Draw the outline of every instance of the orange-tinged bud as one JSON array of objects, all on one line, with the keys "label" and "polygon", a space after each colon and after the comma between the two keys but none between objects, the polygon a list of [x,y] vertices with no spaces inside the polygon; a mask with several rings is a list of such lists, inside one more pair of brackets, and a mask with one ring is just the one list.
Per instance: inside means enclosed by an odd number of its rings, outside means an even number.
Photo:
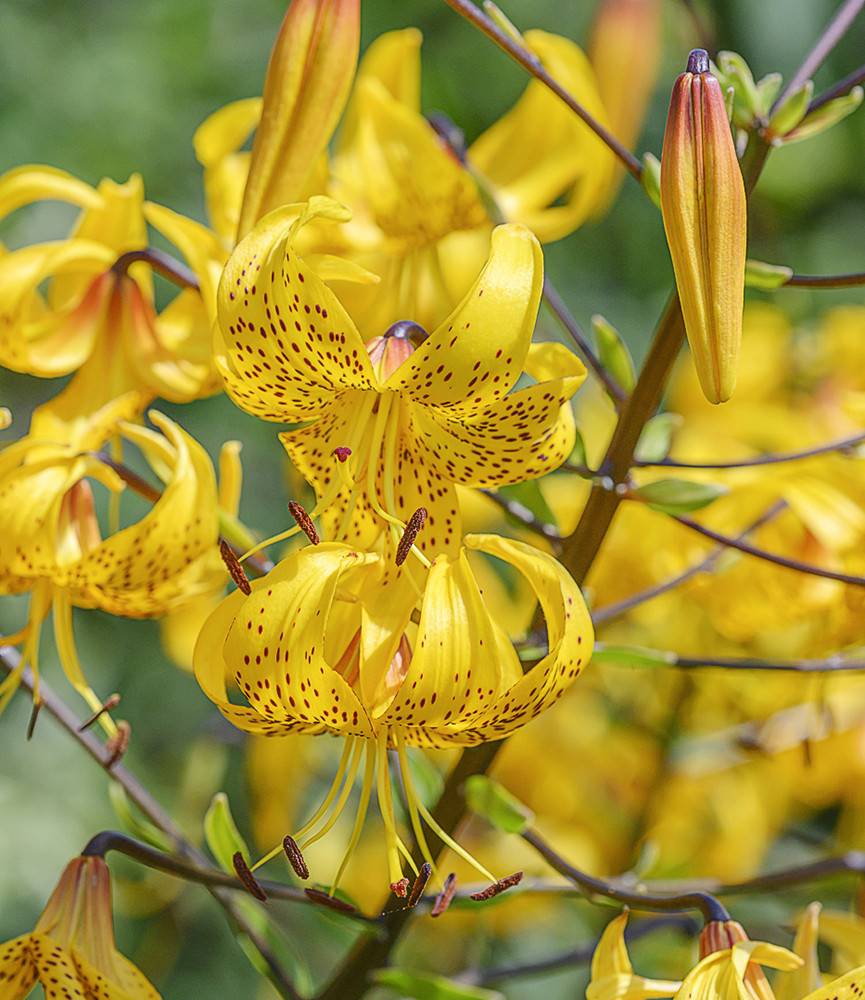
[{"label": "orange-tinged bud", "polygon": [[678,78],[673,89],[664,140],[661,167],[661,199],[662,213],[686,329],[701,387],[708,401],[718,403],[729,400],[735,386],[738,353],[741,339],[747,233],[747,214],[745,190],[727,116],[723,92],[717,80],[710,73],[707,52],[698,48],[690,53],[687,71]]},{"label": "orange-tinged bud", "polygon": [[237,238],[243,237],[265,213],[275,208],[298,200],[335,128],[346,102],[356,68],[359,44],[359,18],[360,0],[292,0],[270,57],[264,86],[262,114],[253,145],[249,174],[244,193]]},{"label": "orange-tinged bud", "polygon": [[[728,919],[727,921],[710,921],[704,926],[699,938],[699,954],[702,959],[715,952],[730,949],[738,942],[744,942],[750,939],[740,923]],[[776,1000],[763,970],[758,964],[750,962],[745,973],[745,981],[759,1000]]]}]

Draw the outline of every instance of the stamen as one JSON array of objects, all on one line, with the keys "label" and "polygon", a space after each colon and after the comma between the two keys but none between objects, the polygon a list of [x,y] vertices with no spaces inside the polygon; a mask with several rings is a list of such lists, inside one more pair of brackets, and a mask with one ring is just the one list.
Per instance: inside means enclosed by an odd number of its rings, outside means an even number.
[{"label": "stamen", "polygon": [[380,810],[385,828],[385,838],[388,859],[390,882],[398,882],[403,877],[399,857],[398,837],[393,806],[391,783],[387,754],[388,731],[386,727],[380,731],[377,741],[378,773],[377,786]]},{"label": "stamen", "polygon": [[431,911],[431,917],[437,918],[446,912],[452,900],[456,890],[457,885],[457,881],[455,873],[450,873],[446,879],[442,890],[436,899]]},{"label": "stamen", "polygon": [[119,693],[114,693],[108,697],[99,709],[94,712],[91,716],[78,727],[78,732],[83,732],[95,723],[103,714],[111,711],[120,703],[121,697]]},{"label": "stamen", "polygon": [[305,894],[311,901],[339,912],[348,913],[355,913],[359,911],[351,904],[319,890],[307,887],[303,889]]},{"label": "stamen", "polygon": [[262,902],[266,902],[268,898],[262,886],[258,883],[240,851],[233,853],[232,863],[237,876],[249,893],[255,898]]},{"label": "stamen", "polygon": [[352,448],[345,446],[344,446],[334,448],[333,453],[341,463],[345,463],[352,454]]},{"label": "stamen", "polygon": [[247,595],[251,594],[251,585],[234,551],[225,539],[220,539],[219,544],[220,555],[230,576],[240,591]]},{"label": "stamen", "polygon": [[396,743],[402,781],[411,824],[417,844],[423,856],[432,868],[432,855],[426,840],[419,814],[418,805],[418,797],[413,781],[404,740],[402,734],[396,732]]},{"label": "stamen", "polygon": [[407,896],[410,883],[408,877],[404,877],[397,882],[389,884],[391,891],[399,898],[403,899]]},{"label": "stamen", "polygon": [[325,814],[338,793],[348,766],[353,755],[357,744],[357,738],[349,737],[344,742],[342,752],[334,778],[327,794],[308,821],[294,835],[297,842],[314,827]]},{"label": "stamen", "polygon": [[427,824],[445,845],[491,882],[496,882],[496,878],[444,830],[421,801],[417,799],[417,807]]},{"label": "stamen", "polygon": [[519,871],[497,881],[485,889],[470,895],[471,899],[477,901],[486,901],[519,884],[522,880],[524,872]]},{"label": "stamen", "polygon": [[124,756],[128,749],[131,736],[131,725],[125,720],[119,720],[116,725],[116,730],[107,740],[105,746],[108,756],[104,766],[109,770]]},{"label": "stamen", "polygon": [[430,862],[425,862],[421,867],[420,871],[412,887],[411,893],[408,899],[407,908],[412,908],[417,905],[432,874],[432,866]]},{"label": "stamen", "polygon": [[283,841],[283,845],[284,851],[296,875],[300,878],[304,880],[308,879],[310,874],[307,864],[295,840],[288,834]]},{"label": "stamen", "polygon": [[407,558],[420,531],[423,527],[428,513],[426,508],[420,506],[410,517],[397,548],[395,560],[397,566],[401,566]]},{"label": "stamen", "polygon": [[33,703],[31,713],[26,732],[26,740],[31,741],[35,728],[36,722],[42,706],[41,700],[36,699]]},{"label": "stamen", "polygon": [[350,840],[333,882],[330,892],[331,897],[336,890],[341,877],[347,866],[360,838],[366,817],[375,777],[376,747],[370,742],[366,747],[366,760],[361,795]]},{"label": "stamen", "polygon": [[289,511],[294,519],[313,545],[318,545],[320,541],[317,531],[311,519],[303,507],[295,501],[289,501],[288,506]]},{"label": "stamen", "polygon": [[[339,795],[328,819],[316,832],[307,834],[302,842],[302,848],[305,849],[325,836],[334,826],[343,812],[353,787],[361,756],[359,744],[353,754]],[[300,840],[300,833],[296,838]]]}]

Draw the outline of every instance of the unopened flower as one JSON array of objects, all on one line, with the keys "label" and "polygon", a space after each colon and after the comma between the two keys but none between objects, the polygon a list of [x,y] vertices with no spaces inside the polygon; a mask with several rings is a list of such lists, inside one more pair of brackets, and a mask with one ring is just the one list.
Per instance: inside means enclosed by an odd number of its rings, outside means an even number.
[{"label": "unopened flower", "polygon": [[[60,199],[83,209],[69,237],[0,253],[0,362],[8,368],[45,378],[77,372],[75,379],[52,404],[62,416],[87,413],[128,391],[139,391],[142,408],[157,395],[179,403],[214,393],[218,387],[209,349],[215,283],[212,272],[222,252],[207,229],[163,208],[145,203],[141,178],[134,174],[124,185],[105,179],[94,189],[62,171],[40,165],[15,169],[0,177],[0,216],[43,199]],[[147,221],[183,250],[197,270],[202,290],[184,289],[162,312],[156,312],[152,275],[147,264],[140,262],[117,268],[118,259],[147,247]]]},{"label": "unopened flower", "polygon": [[[50,412],[36,415],[29,435],[0,452],[0,592],[30,594],[29,622],[15,639],[24,647],[19,667],[0,684],[0,710],[14,693],[26,665],[35,673],[34,700],[38,705],[39,643],[42,623],[52,611],[59,658],[70,681],[95,712],[103,704],[88,685],[78,660],[72,629],[72,607],[99,608],[115,615],[137,618],[159,615],[194,593],[201,569],[198,560],[215,548],[217,529],[216,490],[211,462],[203,448],[171,420],[153,411],[149,416],[161,433],[126,421],[135,413],[136,401],[133,393],[70,425],[56,421]],[[124,482],[110,464],[101,460],[97,451],[116,433],[137,447],[165,483],[160,497],[140,520],[124,528],[100,523],[93,491],[106,488],[111,498],[124,490]]]},{"label": "unopened flower", "polygon": [[[203,627],[195,652],[195,674],[204,691],[229,721],[246,732],[268,735],[332,733],[345,738],[345,747],[332,790],[306,825],[290,834],[299,852],[330,830],[345,806],[356,776],[362,767],[362,793],[355,826],[335,881],[336,885],[360,837],[372,790],[375,785],[386,831],[390,884],[402,886],[404,850],[395,819],[387,750],[397,751],[412,828],[427,861],[433,862],[422,828],[425,824],[491,882],[497,882],[439,827],[416,793],[406,755],[408,746],[435,747],[466,746],[507,737],[556,702],[577,677],[591,654],[593,636],[590,618],[577,585],[552,557],[525,544],[490,535],[472,535],[454,555],[441,555],[417,575],[405,565],[390,573],[382,555],[340,543],[324,542],[295,551],[264,578],[253,582],[250,596],[238,591],[227,597]],[[487,610],[468,558],[473,550],[499,558],[528,579],[545,615],[550,652],[525,674],[508,636]],[[231,698],[228,685],[236,685],[241,700]],[[283,851],[282,837],[275,853]]]},{"label": "unopened flower", "polygon": [[46,997],[85,1000],[98,997],[107,1000],[159,1000],[159,995],[141,971],[116,950],[114,937],[109,868],[100,856],[81,856],[70,862],[65,869],[33,931],[0,945],[0,995],[6,1000],[23,1000],[38,982],[44,989]]},{"label": "unopened flower", "polygon": [[[385,528],[396,542],[412,512],[423,506],[429,515],[418,545],[432,554],[456,547],[460,531],[454,483],[489,488],[542,475],[562,464],[574,445],[573,417],[568,401],[586,376],[581,362],[561,345],[530,345],[542,287],[542,257],[537,241],[525,227],[509,224],[495,229],[487,264],[452,315],[420,343],[410,340],[402,323],[390,329],[366,346],[348,312],[315,270],[332,268],[327,262],[302,257],[294,246],[303,226],[314,221],[345,219],[344,211],[330,199],[319,198],[267,216],[231,255],[218,292],[221,345],[216,360],[230,397],[243,409],[265,419],[306,424],[280,436],[296,467],[315,489],[319,500],[312,515],[324,515],[325,536],[370,546]],[[511,392],[523,371],[540,374],[537,383]]]},{"label": "unopened flower", "polygon": [[661,195],[662,213],[686,329],[701,387],[709,402],[720,403],[730,398],[735,387],[742,323],[747,232],[747,214],[745,190],[720,85],[709,71],[708,55],[698,48],[689,55],[688,68],[674,84],[665,133],[661,167]]}]

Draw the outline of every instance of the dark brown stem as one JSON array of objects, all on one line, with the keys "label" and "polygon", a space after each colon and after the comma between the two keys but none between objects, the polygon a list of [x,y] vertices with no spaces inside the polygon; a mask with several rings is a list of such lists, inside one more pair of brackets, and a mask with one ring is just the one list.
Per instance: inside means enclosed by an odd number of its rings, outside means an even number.
[{"label": "dark brown stem", "polygon": [[814,275],[804,275],[794,274],[782,287],[832,288],[855,287],[865,285],[865,272],[820,276]]},{"label": "dark brown stem", "polygon": [[589,897],[601,896],[643,911],[677,912],[695,910],[701,913],[706,921],[726,921],[731,918],[724,906],[710,893],[703,891],[691,891],[679,893],[653,894],[642,886],[629,890],[612,881],[591,876],[569,864],[534,829],[528,829],[520,835],[544,858],[551,867],[574,884]]},{"label": "dark brown stem", "polygon": [[635,460],[634,467],[660,467],[702,470],[727,470],[785,463],[835,452],[843,452],[865,441],[865,433],[862,433],[807,449],[782,453],[767,454],[745,459],[723,462],[689,462],[666,458],[656,461],[645,461]]},{"label": "dark brown stem", "polygon": [[637,180],[641,177],[642,163],[599,122],[563,87],[546,71],[537,57],[499,27],[470,0],[444,0],[449,6],[481,31],[529,73],[543,83],[565,103],[610,149],[621,161],[624,166]]},{"label": "dark brown stem", "polygon": [[861,84],[865,83],[865,64],[852,72],[812,100],[808,108],[808,114],[839,97],[844,96]]},{"label": "dark brown stem", "polygon": [[607,370],[594,353],[584,334],[562,298],[546,276],[544,282],[544,300],[550,310],[573,341],[587,365],[602,384],[618,410],[627,397],[627,393]]},{"label": "dark brown stem", "polygon": [[835,47],[841,40],[865,6],[865,0],[844,0],[827,26],[801,64],[785,86],[774,103],[772,111],[779,107],[787,97],[800,89],[814,74]]},{"label": "dark brown stem", "polygon": [[799,561],[756,547],[743,540],[717,532],[687,517],[680,515],[669,515],[678,523],[728,548],[735,549],[743,553],[784,568],[808,575],[829,579],[854,586],[865,586],[865,577],[833,571]]},{"label": "dark brown stem", "polygon": [[155,248],[145,248],[124,253],[117,259],[111,269],[118,274],[126,274],[131,265],[140,262],[145,262],[155,271],[179,287],[186,289],[199,290],[200,286],[196,274],[185,265],[168,254]]},{"label": "dark brown stem", "polygon": [[[121,764],[111,763],[111,757],[91,731],[80,731],[81,721],[57,696],[44,679],[40,679],[40,699],[44,710],[55,719],[110,777],[121,785],[129,798],[149,820],[170,838],[179,854],[197,865],[207,865],[206,858],[189,843],[171,818],[134,776]],[[301,1000],[289,977],[257,930],[251,925],[226,890],[211,886],[207,889],[237,927],[254,945],[268,965],[270,977],[281,996],[289,1000]],[[18,652],[9,647],[0,647],[0,667],[9,674],[17,668],[19,661]],[[29,668],[22,673],[21,685],[33,693],[33,677]]]}]

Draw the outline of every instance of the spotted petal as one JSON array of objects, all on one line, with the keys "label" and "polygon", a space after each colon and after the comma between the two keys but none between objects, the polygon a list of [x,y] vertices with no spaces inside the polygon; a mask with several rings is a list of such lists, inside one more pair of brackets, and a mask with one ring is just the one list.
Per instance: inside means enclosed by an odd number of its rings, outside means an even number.
[{"label": "spotted petal", "polygon": [[305,206],[297,204],[270,214],[239,245],[225,266],[218,294],[219,335],[217,339],[217,365],[230,395],[241,408],[266,419],[288,422],[306,420],[321,414],[340,391],[352,388],[374,388],[374,377],[365,346],[354,324],[334,294],[294,250],[293,239],[298,230],[311,219],[346,220],[348,211],[327,198],[314,198]]},{"label": "spotted petal", "polygon": [[0,946],[0,995],[6,1000],[22,1000],[29,995],[37,979],[36,967],[31,953],[32,935],[27,934],[11,940]]},{"label": "spotted petal", "polygon": [[537,315],[543,283],[543,260],[539,244],[530,231],[523,226],[505,225],[494,229],[488,261],[470,291],[453,312],[388,380],[387,388],[406,393],[414,402],[445,407],[456,417],[468,417],[501,399],[516,382],[523,370]]}]

